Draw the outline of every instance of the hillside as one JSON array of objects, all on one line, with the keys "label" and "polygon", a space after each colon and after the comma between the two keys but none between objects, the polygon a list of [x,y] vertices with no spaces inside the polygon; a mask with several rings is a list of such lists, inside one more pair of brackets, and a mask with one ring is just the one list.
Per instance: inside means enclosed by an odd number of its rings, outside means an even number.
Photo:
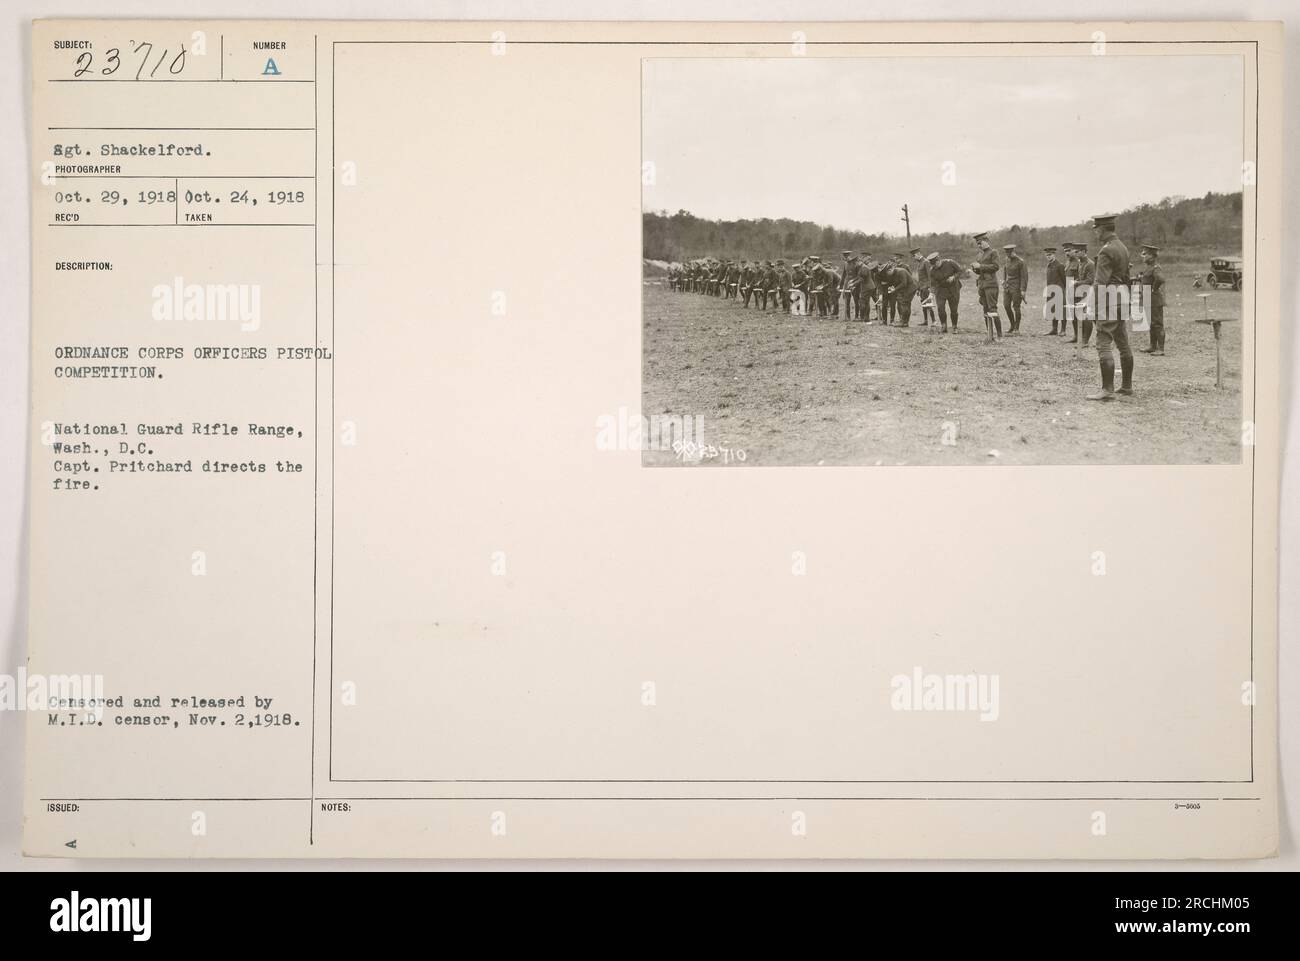
[{"label": "hillside", "polygon": [[[748,258],[789,258],[812,253],[835,254],[844,249],[876,253],[905,250],[907,242],[900,234],[871,233],[785,218],[724,221],[701,219],[682,209],[676,213],[652,212],[643,213],[643,258],[678,262],[703,255]],[[1211,192],[1200,198],[1171,197],[1120,212],[1118,234],[1128,243],[1152,242],[1171,247],[1196,247],[1234,255],[1241,251],[1242,193],[1223,194]],[[1013,242],[1029,250],[1070,240],[1093,241],[1090,221],[1050,226],[1013,224],[989,233],[994,248]],[[956,252],[970,247],[970,237],[951,233],[913,234],[913,243],[927,251]]]}]

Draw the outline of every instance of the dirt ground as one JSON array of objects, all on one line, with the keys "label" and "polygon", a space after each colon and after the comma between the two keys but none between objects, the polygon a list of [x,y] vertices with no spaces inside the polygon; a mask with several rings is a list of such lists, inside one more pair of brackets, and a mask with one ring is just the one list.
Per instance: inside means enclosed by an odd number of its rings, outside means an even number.
[{"label": "dirt ground", "polygon": [[[1069,344],[1067,338],[1042,336],[1041,297],[1031,295],[1019,335],[987,345],[972,280],[963,282],[958,333],[943,335],[921,326],[915,300],[908,329],[741,309],[737,302],[669,290],[661,279],[648,277],[643,288],[643,416],[703,417],[703,442],[732,453],[693,460],[706,465],[1094,464],[1205,464],[1241,461],[1241,323],[1223,324],[1223,390],[1215,389],[1215,347],[1212,327],[1191,322],[1205,312],[1187,271],[1169,271],[1165,357],[1152,357],[1137,350],[1148,343],[1146,333],[1131,334],[1135,355],[1134,396],[1102,404],[1083,399],[1100,386],[1097,350]],[[1240,320],[1241,294],[1224,289],[1209,292],[1210,315]],[[674,465],[693,461],[672,451],[646,451],[646,465]]]}]

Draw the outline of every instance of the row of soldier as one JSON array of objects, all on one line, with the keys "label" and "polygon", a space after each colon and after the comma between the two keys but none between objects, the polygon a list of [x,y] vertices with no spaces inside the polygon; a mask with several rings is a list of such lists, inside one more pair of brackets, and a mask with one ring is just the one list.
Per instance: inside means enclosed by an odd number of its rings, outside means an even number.
[{"label": "row of soldier", "polygon": [[[786,261],[704,258],[669,266],[669,288],[732,299],[745,308],[768,309],[902,327],[910,326],[913,300],[918,299],[924,325],[941,333],[956,332],[962,280],[968,270],[975,275],[976,290],[989,341],[1001,340],[1004,334],[1001,309],[1006,315],[1008,335],[1019,335],[1029,287],[1029,268],[1014,244],[1005,244],[1005,265],[989,243],[987,231],[972,237],[980,253],[968,267],[935,251],[925,256],[919,247],[877,258],[869,252],[842,251],[842,265],[825,263],[815,254],[787,265]],[[1127,297],[1123,314],[1114,305],[1113,288],[1132,285],[1127,249],[1115,234],[1113,214],[1093,218],[1100,249],[1096,260],[1090,256],[1088,243],[1078,241],[1046,247],[1043,319],[1051,325],[1044,336],[1072,336],[1069,342],[1087,347],[1094,334],[1101,359],[1103,391],[1089,399],[1106,400],[1115,396],[1112,344],[1119,349],[1122,374],[1120,393],[1131,394],[1133,360],[1127,336]],[[1143,350],[1156,356],[1165,355],[1163,278],[1157,261],[1160,248],[1149,244],[1142,246],[1143,269],[1140,274],[1144,316],[1150,323],[1150,346]]]}]

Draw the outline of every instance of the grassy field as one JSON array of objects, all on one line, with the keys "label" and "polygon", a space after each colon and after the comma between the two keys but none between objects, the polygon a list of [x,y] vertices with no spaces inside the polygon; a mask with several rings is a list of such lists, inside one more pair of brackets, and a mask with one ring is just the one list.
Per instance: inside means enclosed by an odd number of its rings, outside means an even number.
[{"label": "grassy field", "polygon": [[[705,443],[745,453],[743,465],[1052,464],[1185,464],[1236,463],[1240,461],[1241,407],[1241,323],[1223,325],[1224,390],[1216,390],[1213,328],[1191,322],[1205,311],[1191,278],[1205,273],[1191,262],[1167,264],[1166,357],[1137,353],[1148,342],[1146,333],[1133,334],[1136,395],[1101,404],[1083,399],[1101,384],[1095,347],[1080,349],[1066,338],[1039,336],[1049,327],[1041,319],[1041,296],[1032,288],[1020,335],[987,345],[972,280],[963,283],[958,334],[941,335],[921,326],[915,300],[911,326],[907,329],[743,309],[733,301],[669,290],[660,278],[647,278],[643,290],[643,415],[702,416]],[[1240,320],[1241,294],[1224,289],[1208,292],[1211,315]],[[684,463],[673,451],[647,451],[642,461],[653,466]],[[700,463],[721,464],[721,456]]]}]

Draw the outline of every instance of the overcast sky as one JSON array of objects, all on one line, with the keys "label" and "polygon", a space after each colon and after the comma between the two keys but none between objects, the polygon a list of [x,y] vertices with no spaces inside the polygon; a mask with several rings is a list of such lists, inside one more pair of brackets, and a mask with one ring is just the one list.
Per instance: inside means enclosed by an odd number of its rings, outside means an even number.
[{"label": "overcast sky", "polygon": [[[656,183],[642,191],[645,210],[687,210],[701,217],[723,219],[786,217],[870,232],[902,232],[899,205],[909,203],[914,232],[1061,224],[1171,196],[1240,190],[1243,153],[1243,60],[1237,56],[1135,56],[1109,55],[1046,58],[648,59],[643,64],[643,159],[655,163]],[[945,186],[941,179],[946,161],[955,163],[956,185]]]}]

